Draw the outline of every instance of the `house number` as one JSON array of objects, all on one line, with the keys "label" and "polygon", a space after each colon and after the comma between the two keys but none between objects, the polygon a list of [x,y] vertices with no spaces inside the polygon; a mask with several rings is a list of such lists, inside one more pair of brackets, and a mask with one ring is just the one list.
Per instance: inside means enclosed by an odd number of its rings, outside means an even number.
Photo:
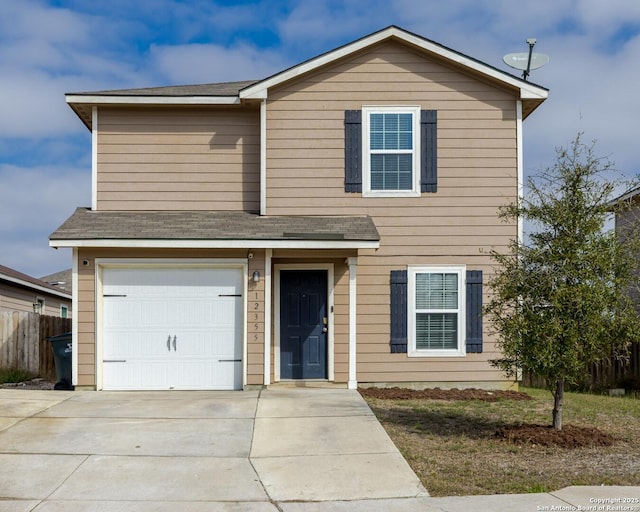
[{"label": "house number", "polygon": [[[260,327],[259,321],[260,317],[259,313],[255,312],[254,315],[254,320],[255,322],[253,326],[254,330],[258,331]],[[257,312],[260,308],[260,302],[254,302],[253,308]],[[255,342],[259,342],[260,338],[259,333],[254,333],[253,340]],[[257,291],[255,295],[255,300],[258,301],[260,300],[259,294]]]}]

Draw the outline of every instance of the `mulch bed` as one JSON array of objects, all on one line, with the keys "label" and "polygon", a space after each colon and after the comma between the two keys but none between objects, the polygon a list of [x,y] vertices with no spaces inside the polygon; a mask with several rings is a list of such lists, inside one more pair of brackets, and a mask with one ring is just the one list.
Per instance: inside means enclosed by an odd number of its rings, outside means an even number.
[{"label": "mulch bed", "polygon": [[525,393],[509,390],[486,390],[471,388],[473,389],[449,389],[445,390],[438,388],[420,390],[416,390],[394,387],[392,388],[359,388],[360,394],[366,398],[370,398],[396,400],[415,400],[420,399],[461,401],[462,400],[478,400],[492,402],[503,400],[531,400],[531,397]]},{"label": "mulch bed", "polygon": [[595,428],[584,427],[580,427],[572,425],[564,425],[561,431],[556,430],[551,426],[523,424],[503,427],[496,432],[495,436],[515,444],[522,445],[526,444],[530,445],[549,446],[571,449],[575,448],[605,446],[610,446],[614,444],[616,440],[610,435]]},{"label": "mulch bed", "polygon": [[[610,435],[595,428],[570,425],[564,425],[561,431],[554,430],[551,426],[527,424],[511,425],[501,427],[493,434],[497,438],[518,445],[554,447],[572,449],[586,447],[612,446],[617,440]],[[502,400],[532,400],[531,396],[525,393],[509,390],[455,389],[444,390],[439,388],[416,390],[396,387],[392,388],[360,388],[359,392],[363,397],[387,400],[447,400],[451,401],[472,400],[491,402]]]}]

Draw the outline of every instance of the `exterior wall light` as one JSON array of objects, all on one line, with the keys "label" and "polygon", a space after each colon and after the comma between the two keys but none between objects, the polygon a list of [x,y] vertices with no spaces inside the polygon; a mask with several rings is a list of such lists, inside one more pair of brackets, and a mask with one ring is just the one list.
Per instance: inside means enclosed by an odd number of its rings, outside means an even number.
[{"label": "exterior wall light", "polygon": [[258,283],[260,280],[260,272],[256,270],[256,271],[253,272],[252,276],[252,280],[254,283]]}]

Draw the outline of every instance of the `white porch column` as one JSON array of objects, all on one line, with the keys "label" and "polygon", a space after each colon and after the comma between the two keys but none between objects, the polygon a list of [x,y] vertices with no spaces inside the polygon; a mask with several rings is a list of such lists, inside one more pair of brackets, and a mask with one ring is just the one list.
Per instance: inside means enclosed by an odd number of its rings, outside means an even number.
[{"label": "white porch column", "polygon": [[264,377],[264,385],[266,386],[270,385],[270,374],[271,360],[270,345],[271,337],[272,283],[271,266],[273,249],[265,249],[265,256],[264,289]]},{"label": "white porch column", "polygon": [[356,356],[356,346],[357,306],[357,290],[356,286],[357,264],[357,257],[348,257],[349,271],[349,372],[348,389],[357,389]]}]

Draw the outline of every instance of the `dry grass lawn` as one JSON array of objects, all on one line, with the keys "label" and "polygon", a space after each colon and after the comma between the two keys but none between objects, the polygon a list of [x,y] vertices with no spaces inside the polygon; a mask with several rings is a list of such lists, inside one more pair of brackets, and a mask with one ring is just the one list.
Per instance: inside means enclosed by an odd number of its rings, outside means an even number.
[{"label": "dry grass lawn", "polygon": [[500,428],[508,425],[529,424],[549,425],[551,421],[552,397],[548,390],[524,389],[533,400],[502,400],[491,402],[477,400],[389,399],[365,398],[394,442],[432,496],[447,496],[480,494],[546,492],[572,485],[640,485],[640,399],[573,393],[566,393],[564,423],[580,427],[593,427],[615,438],[613,446],[571,448],[547,447],[529,443],[515,444],[495,435]]}]

